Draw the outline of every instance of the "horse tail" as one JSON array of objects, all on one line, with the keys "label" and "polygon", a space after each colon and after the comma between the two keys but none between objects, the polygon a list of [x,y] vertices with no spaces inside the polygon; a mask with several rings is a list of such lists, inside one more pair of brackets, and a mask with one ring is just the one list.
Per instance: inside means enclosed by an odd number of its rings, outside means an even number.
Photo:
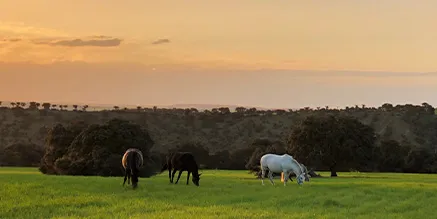
[{"label": "horse tail", "polygon": [[135,188],[137,186],[138,180],[138,172],[139,174],[138,164],[140,164],[140,154],[137,153],[139,152],[132,152],[131,155],[131,159],[129,159],[129,165],[132,177],[132,184]]}]

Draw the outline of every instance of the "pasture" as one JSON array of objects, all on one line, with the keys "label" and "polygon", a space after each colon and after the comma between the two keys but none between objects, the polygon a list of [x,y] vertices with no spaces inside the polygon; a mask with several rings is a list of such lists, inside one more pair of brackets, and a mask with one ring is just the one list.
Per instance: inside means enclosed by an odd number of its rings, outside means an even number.
[{"label": "pasture", "polygon": [[[299,187],[294,178],[285,188],[279,179],[275,179],[276,186],[272,186],[267,179],[265,187],[256,179],[245,171],[203,170],[199,187],[194,186],[190,179],[190,185],[186,186],[186,171],[181,177],[178,185],[169,184],[168,172],[149,178],[140,178],[138,187],[135,191],[130,187],[122,187],[123,177],[46,176],[40,173],[34,168],[0,168],[0,218],[134,218],[285,218],[435,218],[435,203],[437,203],[437,175],[419,174],[365,173],[340,173],[338,178],[314,178]],[[325,177],[329,174],[321,172]]]}]

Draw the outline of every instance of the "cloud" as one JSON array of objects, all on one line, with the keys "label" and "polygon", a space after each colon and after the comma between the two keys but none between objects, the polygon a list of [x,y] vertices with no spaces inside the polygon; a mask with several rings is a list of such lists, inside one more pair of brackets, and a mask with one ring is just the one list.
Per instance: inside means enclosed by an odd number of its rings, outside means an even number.
[{"label": "cloud", "polygon": [[83,47],[87,46],[91,47],[115,47],[120,45],[123,40],[118,38],[114,38],[106,36],[95,36],[91,38],[93,39],[82,39],[78,38],[74,39],[56,40],[34,40],[33,43],[38,44],[42,44],[52,46],[58,46],[77,47]]},{"label": "cloud", "polygon": [[[109,36],[105,35],[95,35],[87,37],[83,37],[73,36],[64,32],[54,29],[37,27],[24,24],[25,23],[18,23],[4,22],[0,21],[0,39],[0,43],[5,44],[9,44],[21,42],[26,43],[30,46],[33,44],[40,45],[56,46],[75,47],[115,47],[120,45],[123,40],[122,39]],[[8,36],[6,37],[1,37],[2,36]]]},{"label": "cloud", "polygon": [[159,39],[154,41],[153,40],[152,44],[156,45],[170,43],[170,40],[168,39]]},{"label": "cloud", "polygon": [[111,39],[114,37],[103,35],[94,35],[92,36],[91,37],[91,38],[100,39]]},{"label": "cloud", "polygon": [[4,39],[0,39],[0,42],[18,42],[22,40],[21,38],[2,38]]}]

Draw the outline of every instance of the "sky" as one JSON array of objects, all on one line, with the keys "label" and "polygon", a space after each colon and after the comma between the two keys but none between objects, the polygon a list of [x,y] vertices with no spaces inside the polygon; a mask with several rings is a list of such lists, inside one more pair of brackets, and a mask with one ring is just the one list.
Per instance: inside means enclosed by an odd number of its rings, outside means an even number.
[{"label": "sky", "polygon": [[223,104],[277,108],[290,108],[326,106],[339,107],[358,105],[379,106],[387,102],[395,104],[420,104],[424,101],[437,107],[437,100],[434,95],[437,91],[437,30],[435,26],[437,19],[437,1],[431,0],[412,1],[408,0],[361,1],[339,0],[322,1],[274,0],[269,1],[253,0],[212,0],[170,1],[128,0],[124,1],[82,0],[0,0],[2,11],[0,17],[0,100],[127,105],[214,104]]}]

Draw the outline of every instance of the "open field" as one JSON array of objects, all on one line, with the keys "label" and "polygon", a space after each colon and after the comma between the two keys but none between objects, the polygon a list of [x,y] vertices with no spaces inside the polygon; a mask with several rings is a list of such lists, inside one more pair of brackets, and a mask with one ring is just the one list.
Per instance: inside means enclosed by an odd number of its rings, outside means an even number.
[{"label": "open field", "polygon": [[[134,191],[128,187],[124,188],[121,186],[123,179],[119,177],[46,176],[41,174],[34,168],[0,168],[0,218],[168,218],[331,218],[435,218],[435,203],[437,203],[437,175],[417,174],[363,173],[339,173],[339,178],[313,178],[310,183],[306,182],[303,186],[298,186],[294,180],[284,187],[277,178],[275,187],[268,182],[262,187],[260,180],[255,179],[245,171],[203,170],[199,187],[192,185],[186,186],[186,171],[182,176],[178,185],[169,184],[167,172],[150,178],[141,178],[138,189]],[[321,174],[327,176],[327,172]]]}]

